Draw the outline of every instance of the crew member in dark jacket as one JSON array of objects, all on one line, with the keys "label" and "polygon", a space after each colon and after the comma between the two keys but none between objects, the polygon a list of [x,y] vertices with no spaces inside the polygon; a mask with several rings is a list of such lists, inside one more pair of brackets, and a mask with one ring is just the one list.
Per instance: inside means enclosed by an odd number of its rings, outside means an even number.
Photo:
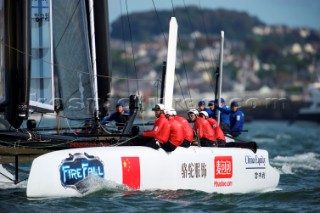
[{"label": "crew member in dark jacket", "polygon": [[115,121],[117,126],[125,126],[125,125],[128,120],[128,114],[125,112],[124,107],[125,106],[123,102],[120,102],[116,104],[116,109],[117,111],[113,113],[109,116],[105,116],[100,122],[101,125],[104,125],[111,121]]},{"label": "crew member in dark jacket", "polygon": [[235,137],[239,136],[242,132],[244,123],[244,113],[239,109],[239,105],[237,101],[233,101],[231,104],[230,124],[230,134]]},{"label": "crew member in dark jacket", "polygon": [[215,108],[220,111],[220,126],[224,133],[228,133],[230,130],[230,118],[231,110],[229,106],[225,104],[225,102],[224,98],[221,98],[221,107],[217,104],[219,103],[215,103]]},{"label": "crew member in dark jacket", "polygon": [[205,111],[208,113],[209,118],[213,118],[216,119],[215,104],[214,106],[215,102],[214,100],[210,100],[208,104],[208,108],[207,106],[204,110]]}]

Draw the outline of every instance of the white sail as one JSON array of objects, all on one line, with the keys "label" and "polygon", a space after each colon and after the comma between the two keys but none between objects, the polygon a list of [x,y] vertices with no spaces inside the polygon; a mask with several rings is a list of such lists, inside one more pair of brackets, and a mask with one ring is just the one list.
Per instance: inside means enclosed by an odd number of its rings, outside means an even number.
[{"label": "white sail", "polygon": [[164,98],[164,102],[165,108],[172,108],[173,94],[174,79],[175,73],[176,53],[177,42],[178,30],[178,25],[175,17],[171,17],[169,28],[168,52],[167,57],[167,64],[165,82]]}]

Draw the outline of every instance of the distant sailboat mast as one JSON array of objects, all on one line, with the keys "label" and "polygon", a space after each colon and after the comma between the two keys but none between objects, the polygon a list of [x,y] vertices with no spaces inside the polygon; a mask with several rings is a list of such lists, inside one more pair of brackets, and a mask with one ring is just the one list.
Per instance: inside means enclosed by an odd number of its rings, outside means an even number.
[{"label": "distant sailboat mast", "polygon": [[98,119],[99,117],[99,107],[98,92],[97,75],[96,56],[95,36],[94,19],[94,15],[93,0],[89,0],[89,6],[90,24],[90,29],[91,45],[91,49],[92,53],[91,54],[93,70],[93,88],[95,107],[95,111],[96,113],[95,115]]},{"label": "distant sailboat mast", "polygon": [[[222,84],[223,68],[223,54],[224,38],[224,31],[221,31],[221,36],[220,53],[220,57],[219,74],[219,78],[218,93],[217,98],[219,106],[221,106],[221,98]],[[220,110],[217,110],[217,121],[220,125]]]}]

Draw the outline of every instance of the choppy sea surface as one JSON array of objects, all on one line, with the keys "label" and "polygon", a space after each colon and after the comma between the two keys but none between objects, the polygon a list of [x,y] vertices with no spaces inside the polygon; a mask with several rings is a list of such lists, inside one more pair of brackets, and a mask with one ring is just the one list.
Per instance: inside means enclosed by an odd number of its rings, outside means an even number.
[{"label": "choppy sea surface", "polygon": [[303,122],[297,122],[290,124],[284,121],[256,121],[244,124],[248,132],[240,136],[244,140],[257,141],[259,148],[269,150],[270,164],[280,172],[280,181],[277,190],[261,193],[235,194],[227,194],[207,193],[190,190],[166,191],[161,190],[155,191],[129,191],[123,188],[111,187],[104,185],[99,186],[96,191],[83,197],[40,199],[30,199],[26,197],[26,181],[12,187],[4,185],[0,185],[0,212],[215,212],[311,212],[320,212],[320,125],[315,123]]}]

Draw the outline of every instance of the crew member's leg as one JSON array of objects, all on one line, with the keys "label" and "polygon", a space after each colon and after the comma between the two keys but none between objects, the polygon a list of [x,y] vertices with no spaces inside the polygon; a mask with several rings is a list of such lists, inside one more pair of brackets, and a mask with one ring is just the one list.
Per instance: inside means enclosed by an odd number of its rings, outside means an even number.
[{"label": "crew member's leg", "polygon": [[184,140],[182,144],[179,146],[186,148],[190,147],[191,142],[190,142],[186,140]]},{"label": "crew member's leg", "polygon": [[161,143],[160,145],[162,149],[163,148],[165,151],[170,152],[174,151],[176,148],[176,146],[174,145],[169,141],[165,143]]}]

